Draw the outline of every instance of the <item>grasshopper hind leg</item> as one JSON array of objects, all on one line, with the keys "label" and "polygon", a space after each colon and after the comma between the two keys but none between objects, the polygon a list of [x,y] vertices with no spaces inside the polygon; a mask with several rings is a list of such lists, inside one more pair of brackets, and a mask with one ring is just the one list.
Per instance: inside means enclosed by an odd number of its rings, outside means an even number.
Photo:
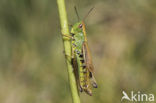
[{"label": "grasshopper hind leg", "polygon": [[79,91],[82,92],[83,92],[83,90],[81,86],[79,86]]},{"label": "grasshopper hind leg", "polygon": [[89,75],[91,83],[94,88],[97,88],[98,87],[94,76],[92,72],[90,72]]}]

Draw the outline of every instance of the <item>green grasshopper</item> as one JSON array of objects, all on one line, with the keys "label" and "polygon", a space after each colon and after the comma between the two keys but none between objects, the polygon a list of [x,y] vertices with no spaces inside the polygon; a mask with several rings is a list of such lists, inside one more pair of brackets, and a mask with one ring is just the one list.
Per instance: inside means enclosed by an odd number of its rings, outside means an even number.
[{"label": "green grasshopper", "polygon": [[[93,75],[94,68],[93,66],[91,57],[89,48],[88,47],[86,32],[85,28],[85,24],[83,20],[74,24],[71,29],[71,37],[72,53],[72,63],[74,70],[75,75],[77,83],[77,87],[79,88],[80,92],[84,91],[85,92],[89,95],[92,96],[92,87],[97,88],[97,84]],[[76,8],[75,8],[78,18],[79,18]],[[87,13],[89,14],[92,10],[93,8]],[[86,18],[88,15],[85,17]]]}]

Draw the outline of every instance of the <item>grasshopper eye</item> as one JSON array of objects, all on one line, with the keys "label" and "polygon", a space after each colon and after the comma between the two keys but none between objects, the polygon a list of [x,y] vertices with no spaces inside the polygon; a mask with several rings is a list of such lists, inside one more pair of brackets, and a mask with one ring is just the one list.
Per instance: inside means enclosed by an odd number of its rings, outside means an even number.
[{"label": "grasshopper eye", "polygon": [[77,27],[82,28],[83,25],[81,24]]}]

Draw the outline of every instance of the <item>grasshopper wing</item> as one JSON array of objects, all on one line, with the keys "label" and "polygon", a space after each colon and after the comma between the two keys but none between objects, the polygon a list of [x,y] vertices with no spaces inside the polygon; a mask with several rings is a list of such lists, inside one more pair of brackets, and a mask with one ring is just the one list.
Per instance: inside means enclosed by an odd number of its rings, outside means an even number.
[{"label": "grasshopper wing", "polygon": [[94,67],[92,63],[92,59],[90,53],[87,42],[84,42],[83,45],[83,51],[82,49],[83,53],[84,61],[87,69],[89,70],[90,74],[89,75],[91,83],[94,88],[97,88],[97,84],[93,74],[94,70]]},{"label": "grasshopper wing", "polygon": [[82,47],[83,51],[82,49],[85,65],[86,63],[86,68],[91,72],[95,71],[94,70],[94,67],[92,63],[92,59],[90,54],[90,50],[89,50],[87,42],[84,42],[83,45],[83,49]]}]

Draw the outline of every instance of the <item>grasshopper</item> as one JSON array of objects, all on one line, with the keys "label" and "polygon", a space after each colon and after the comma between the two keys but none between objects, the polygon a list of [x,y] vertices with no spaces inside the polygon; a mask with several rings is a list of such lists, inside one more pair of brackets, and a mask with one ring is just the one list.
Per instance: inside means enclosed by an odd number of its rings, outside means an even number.
[{"label": "grasshopper", "polygon": [[[89,95],[92,96],[92,87],[95,88],[97,88],[97,84],[94,77],[93,73],[94,71],[94,67],[92,63],[92,60],[90,52],[87,41],[86,31],[85,28],[85,24],[83,20],[74,24],[71,29],[71,38],[72,54],[72,64],[74,69],[74,73],[76,78],[77,86],[79,88],[80,92],[85,92]],[[75,6],[75,10],[77,14],[78,18],[79,18],[76,7]],[[89,14],[92,10],[93,8],[87,13]],[[86,18],[88,15],[84,17]],[[65,34],[64,36],[66,36]]]}]

